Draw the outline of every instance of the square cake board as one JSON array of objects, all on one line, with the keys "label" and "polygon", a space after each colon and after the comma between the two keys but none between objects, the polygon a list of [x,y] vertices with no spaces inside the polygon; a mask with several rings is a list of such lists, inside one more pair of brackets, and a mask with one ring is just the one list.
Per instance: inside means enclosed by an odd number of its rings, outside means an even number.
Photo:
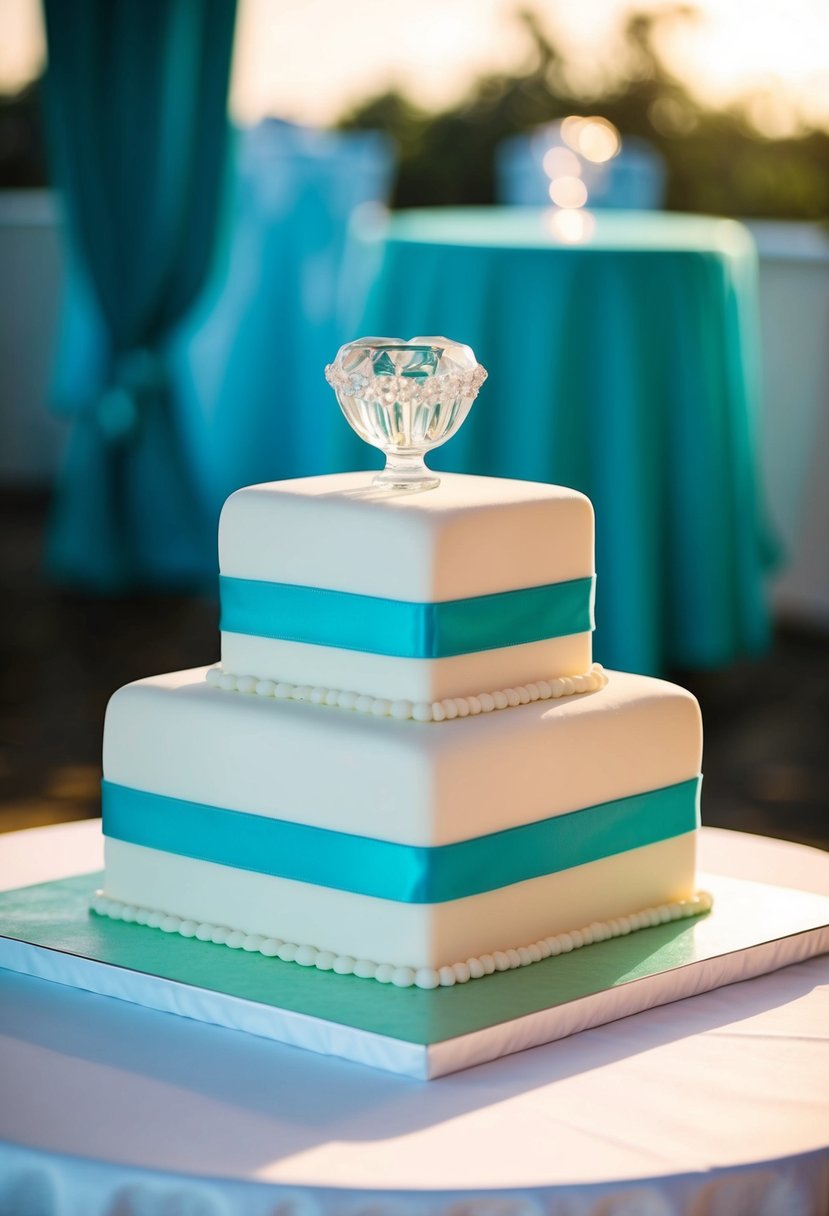
[{"label": "square cake board", "polygon": [[90,914],[89,899],[103,875],[86,874],[0,894],[0,967],[36,977],[420,1079],[432,1079],[667,1003],[763,974],[829,951],[829,897],[717,875],[701,878],[700,886],[713,894],[714,908],[708,915],[662,924],[520,968],[437,990],[400,989],[351,976],[342,976]]}]

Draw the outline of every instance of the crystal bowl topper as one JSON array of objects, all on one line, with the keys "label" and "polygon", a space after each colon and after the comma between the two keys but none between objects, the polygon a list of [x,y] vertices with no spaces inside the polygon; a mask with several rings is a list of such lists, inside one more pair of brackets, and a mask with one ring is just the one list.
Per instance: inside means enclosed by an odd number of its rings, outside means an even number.
[{"label": "crystal bowl topper", "polygon": [[425,466],[424,453],[444,443],[460,428],[487,374],[468,346],[440,337],[416,337],[407,341],[395,338],[362,338],[341,347],[333,363],[325,367],[325,377],[334,390],[343,413],[355,432],[366,442],[386,452],[386,467],[372,482],[379,487],[420,490],[437,487],[440,479]]}]

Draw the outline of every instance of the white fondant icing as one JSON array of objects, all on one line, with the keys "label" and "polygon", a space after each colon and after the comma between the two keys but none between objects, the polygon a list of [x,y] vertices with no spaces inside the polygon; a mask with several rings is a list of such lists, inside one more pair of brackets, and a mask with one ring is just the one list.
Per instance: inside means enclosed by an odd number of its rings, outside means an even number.
[{"label": "white fondant icing", "polygon": [[228,576],[330,588],[359,594],[421,602],[451,600],[591,576],[594,570],[592,504],[576,490],[540,483],[442,473],[439,487],[419,493],[373,488],[371,471],[290,480],[242,488],[230,496],[222,511],[219,528],[219,558],[221,573]]},{"label": "white fondant icing", "polygon": [[186,920],[231,925],[247,933],[291,942],[310,943],[339,955],[416,967],[437,965],[510,948],[517,942],[531,942],[576,925],[609,919],[646,905],[655,906],[689,897],[694,892],[696,832],[689,833],[580,866],[466,898],[430,905],[396,902],[252,872],[108,839],[105,845],[107,895],[129,904],[162,908]]},{"label": "white fondant icing", "polygon": [[[593,575],[593,511],[588,499],[574,491],[542,484],[446,474],[436,489],[416,494],[372,489],[370,473],[293,480],[241,489],[224,504],[219,533],[221,574],[239,578],[305,585],[393,599],[421,602],[452,600],[587,577]],[[592,635],[588,632],[435,660],[408,659],[240,634],[224,630],[221,637],[222,665],[227,672],[257,673],[261,679],[360,691],[374,698],[430,703],[523,683],[546,671],[567,677],[585,672],[592,662]]]},{"label": "white fondant icing", "polygon": [[484,688],[504,688],[537,679],[539,672],[550,672],[560,676],[572,676],[588,671],[592,660],[592,634],[582,633],[533,643],[434,660],[405,659],[225,632],[221,636],[222,667],[230,672],[257,672],[261,678],[301,685],[358,688],[369,696],[430,702],[456,696],[469,696]]},{"label": "white fondant icing", "polygon": [[[700,915],[709,912],[713,902],[709,893],[701,891],[681,901],[641,911],[632,917],[613,920],[606,924],[596,923],[583,930],[573,930],[549,936],[537,942],[438,967],[414,967],[363,960],[357,962],[350,956],[338,956],[329,951],[321,951],[312,946],[285,943],[275,951],[275,941],[208,924],[200,925],[201,939],[293,962],[301,966],[344,974],[350,974],[403,988],[433,989],[439,986],[449,987],[481,978],[496,971],[528,966],[547,958],[581,948],[594,942],[649,927],[651,915],[663,922]],[[124,905],[98,891],[89,905],[95,914],[113,919],[126,919]],[[192,936],[177,917],[146,910],[146,925],[160,920],[159,926],[163,931]]]},{"label": "white fondant icing", "polygon": [[[168,796],[411,845],[434,846],[502,830],[697,777],[701,761],[701,723],[696,700],[681,688],[647,677],[608,671],[606,686],[592,694],[531,702],[508,712],[482,713],[478,698],[469,698],[469,715],[444,728],[359,713],[327,712],[317,705],[250,694],[232,695],[206,684],[206,668],[145,679],[120,689],[109,702],[104,733],[104,775],[109,781]],[[354,706],[355,695],[337,703]]]},{"label": "white fondant icing", "polygon": [[[485,835],[697,777],[701,758],[701,727],[697,703],[686,691],[649,678],[593,670],[590,633],[431,661],[402,659],[225,632],[222,637],[222,669],[177,673],[137,682],[119,691],[108,706],[103,770],[107,780],[161,795],[416,846],[437,846]],[[446,987],[537,962],[702,909],[693,896],[696,833],[691,833],[473,897],[434,905],[402,904],[276,878],[108,839],[103,914],[211,943],[397,986]],[[586,577],[593,573],[593,514],[588,500],[573,491],[538,484],[446,475],[437,489],[417,494],[373,489],[370,474],[349,474],[246,488],[231,497],[222,514],[219,542],[222,574],[418,602],[453,600]]]},{"label": "white fondant icing", "polygon": [[568,679],[556,678],[519,688],[479,694],[475,697],[459,697],[432,703],[401,701],[392,702],[364,694],[331,690],[323,687],[293,686],[286,682],[275,685],[271,680],[258,680],[252,676],[232,676],[219,666],[207,669],[206,680],[209,685],[229,691],[275,697],[280,688],[279,698],[296,700],[350,709],[375,716],[438,722],[469,716],[473,700],[483,713],[540,700],[555,699],[562,696],[596,691],[607,684],[607,678],[600,664],[594,664],[586,672]]}]

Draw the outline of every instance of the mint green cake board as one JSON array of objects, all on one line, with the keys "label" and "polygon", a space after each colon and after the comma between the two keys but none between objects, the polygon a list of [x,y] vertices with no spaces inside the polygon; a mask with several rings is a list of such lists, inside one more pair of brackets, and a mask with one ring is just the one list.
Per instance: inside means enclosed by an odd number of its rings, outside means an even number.
[{"label": "mint green cake board", "polygon": [[403,989],[284,962],[90,914],[87,905],[102,876],[89,874],[0,894],[0,966],[34,976],[422,1078],[431,1078],[703,991],[748,978],[829,950],[829,897],[717,876],[703,884],[715,897],[714,910],[708,915],[661,925],[463,985],[430,991]]}]

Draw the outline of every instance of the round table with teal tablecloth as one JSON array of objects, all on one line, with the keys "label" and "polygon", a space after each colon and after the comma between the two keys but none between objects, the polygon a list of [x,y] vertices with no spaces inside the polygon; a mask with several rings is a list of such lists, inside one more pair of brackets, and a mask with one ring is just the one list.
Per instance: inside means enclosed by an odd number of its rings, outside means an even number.
[{"label": "round table with teal tablecloth", "polygon": [[600,213],[587,217],[585,238],[569,244],[556,234],[552,212],[521,207],[406,211],[393,216],[385,229],[359,237],[374,244],[378,269],[361,318],[362,333],[405,337],[439,333],[470,344],[490,374],[460,434],[428,459],[433,467],[566,484],[588,493],[596,509],[597,622],[596,657],[606,665],[642,672],[721,665],[764,648],[770,631],[763,583],[771,549],[759,497],[756,426],[759,392],[755,247],[746,229],[732,220],[653,212]]}]

